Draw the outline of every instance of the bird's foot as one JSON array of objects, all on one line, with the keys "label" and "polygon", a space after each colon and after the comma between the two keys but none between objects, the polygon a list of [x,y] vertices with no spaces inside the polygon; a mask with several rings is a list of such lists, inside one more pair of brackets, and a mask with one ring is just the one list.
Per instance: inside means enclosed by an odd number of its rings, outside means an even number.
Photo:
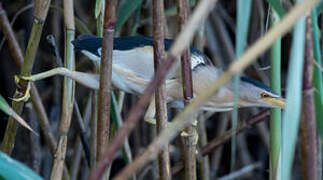
[{"label": "bird's foot", "polygon": [[156,118],[146,117],[145,116],[144,121],[152,125],[156,125]]},{"label": "bird's foot", "polygon": [[[182,131],[180,135],[185,138],[185,137],[188,138],[190,137],[193,138],[193,144],[194,144],[196,145],[198,141],[199,137],[197,132],[195,127],[192,133],[191,131],[190,133],[189,133],[184,130]],[[192,125],[196,127],[198,122],[199,121],[195,120],[192,122]]]},{"label": "bird's foot", "polygon": [[[145,118],[144,121],[152,125],[156,125],[157,123],[156,118]],[[166,126],[171,123],[169,122],[167,122]]]},{"label": "bird's foot", "polygon": [[12,100],[16,102],[20,102],[22,101],[27,102],[29,100],[30,96],[30,90],[31,86],[29,81],[28,79],[24,79],[27,77],[23,77],[15,76],[14,79],[15,77],[15,81],[18,86],[18,88],[22,88],[19,86],[20,82],[21,79],[26,80],[28,80],[26,90],[25,90],[23,95],[22,96],[17,98],[13,98]]},{"label": "bird's foot", "polygon": [[192,123],[192,125],[196,127],[198,123],[199,122],[195,119]]}]

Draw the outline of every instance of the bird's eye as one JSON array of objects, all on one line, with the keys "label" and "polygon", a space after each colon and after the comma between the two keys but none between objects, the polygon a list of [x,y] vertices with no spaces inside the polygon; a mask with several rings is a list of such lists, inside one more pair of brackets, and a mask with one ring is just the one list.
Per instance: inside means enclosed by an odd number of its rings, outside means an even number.
[{"label": "bird's eye", "polygon": [[266,93],[261,93],[261,97],[263,98],[267,98],[271,96]]}]

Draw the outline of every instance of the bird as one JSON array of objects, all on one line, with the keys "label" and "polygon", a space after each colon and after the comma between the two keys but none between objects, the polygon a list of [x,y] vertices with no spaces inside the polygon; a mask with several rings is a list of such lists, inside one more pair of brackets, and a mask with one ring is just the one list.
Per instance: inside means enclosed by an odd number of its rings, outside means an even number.
[{"label": "bird", "polygon": [[[154,75],[154,71],[153,38],[142,36],[132,36],[130,37],[118,37],[114,38],[114,42],[112,60],[112,82],[113,86],[128,93],[138,95],[142,94],[150,81]],[[262,83],[253,79],[245,77],[241,77],[239,95],[237,104],[239,108],[246,107],[284,108],[285,100],[270,88]],[[190,50],[191,57],[190,58],[192,74],[193,94],[193,98],[199,95],[206,88],[216,81],[217,77],[222,73],[221,69],[215,67],[207,56],[191,45]],[[184,108],[180,60],[178,60],[166,76],[165,81],[166,86],[167,102],[171,107],[180,108]],[[234,85],[232,81],[223,86],[202,106],[201,110],[217,112],[229,111],[233,109],[234,103]],[[90,59],[99,65],[100,64],[102,47],[102,38],[86,34],[80,36],[72,42],[76,51],[80,51]],[[149,122],[153,122],[155,112],[154,99],[153,97],[144,119]],[[165,38],[164,43],[166,52],[171,47],[173,40]]]},{"label": "bird", "polygon": [[[142,36],[131,36],[129,37],[115,37],[113,41],[112,66],[112,86],[127,93],[137,95],[142,94],[154,75],[154,63],[153,38]],[[262,83],[253,79],[241,75],[240,79],[238,100],[237,103],[238,108],[251,107],[278,108],[284,108],[286,100],[270,88]],[[190,46],[190,57],[192,76],[193,94],[193,98],[200,95],[207,88],[216,81],[221,74],[222,70],[213,65],[210,59],[204,54],[193,46]],[[180,57],[178,57],[175,63],[166,76],[165,81],[167,99],[167,103],[170,107],[179,108],[184,108]],[[234,106],[234,85],[233,81],[229,81],[218,89],[207,102],[202,105],[201,110],[215,112],[231,111]],[[62,75],[67,76],[92,89],[99,89],[99,74],[95,75],[81,72],[73,71],[63,68],[56,68],[49,71],[41,73],[28,77],[20,77],[23,79],[33,81],[39,80],[54,75]],[[102,38],[88,34],[84,34],[72,41],[75,50],[82,53],[99,66],[102,52]],[[144,117],[145,121],[155,124],[155,98],[152,98]],[[166,52],[172,46],[173,40],[165,38],[164,43]]]}]

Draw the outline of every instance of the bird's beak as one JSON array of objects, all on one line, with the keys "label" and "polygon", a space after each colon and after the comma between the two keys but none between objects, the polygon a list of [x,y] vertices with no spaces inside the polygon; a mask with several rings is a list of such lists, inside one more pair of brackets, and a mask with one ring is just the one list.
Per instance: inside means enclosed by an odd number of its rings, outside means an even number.
[{"label": "bird's beak", "polygon": [[275,97],[267,97],[269,98],[264,98],[264,99],[266,102],[274,107],[284,108],[285,104],[285,99],[278,97],[279,98]]}]

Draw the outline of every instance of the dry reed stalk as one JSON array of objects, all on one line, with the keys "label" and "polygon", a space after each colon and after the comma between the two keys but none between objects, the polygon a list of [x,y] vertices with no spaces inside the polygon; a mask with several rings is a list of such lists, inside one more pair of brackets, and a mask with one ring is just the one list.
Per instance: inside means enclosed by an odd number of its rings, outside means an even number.
[{"label": "dry reed stalk", "polygon": [[[74,81],[65,77],[64,80],[63,90],[62,105],[62,109],[61,120],[59,130],[59,138],[56,151],[55,156],[54,162],[51,174],[51,179],[62,179],[63,169],[66,155],[67,143],[67,135],[69,131],[73,110],[74,103],[75,83]],[[75,70],[75,56],[74,49],[71,43],[75,38],[75,34],[74,11],[74,5],[72,0],[64,0],[63,4],[64,8],[65,37],[65,42],[64,65],[65,67],[71,70]]]},{"label": "dry reed stalk", "polygon": [[306,32],[305,55],[304,63],[303,82],[303,92],[302,111],[303,109],[302,116],[300,126],[302,161],[302,165],[303,179],[318,180],[317,161],[318,155],[316,123],[314,103],[313,84],[312,85],[313,75],[313,66],[312,62],[314,57],[313,56],[313,49],[312,26],[312,19],[309,14],[306,19]]},{"label": "dry reed stalk", "polygon": [[[197,131],[195,125],[192,124],[186,127],[185,127],[181,134],[182,150],[182,155],[184,163],[184,178],[188,180],[194,180],[197,178],[196,171],[196,149],[198,136]],[[185,106],[188,105],[193,97],[192,73],[191,71],[190,50],[189,48],[186,48],[182,54],[181,59],[183,87],[184,102]],[[177,0],[176,3],[177,4],[178,20],[179,31],[183,31],[188,17],[189,11],[189,4],[188,0]],[[195,118],[194,117],[189,118]]]},{"label": "dry reed stalk", "polygon": [[101,160],[105,151],[108,146],[109,139],[110,135],[110,120],[111,98],[111,88],[112,66],[112,53],[113,49],[114,29],[114,25],[116,17],[116,11],[118,0],[107,0],[105,4],[104,21],[103,29],[102,52],[100,72],[100,81],[99,98],[99,102],[97,130],[98,135],[97,138],[97,162]]},{"label": "dry reed stalk", "polygon": [[[205,115],[202,113],[200,113],[198,119],[198,124],[197,128],[199,139],[198,146],[199,144],[199,149],[208,144],[206,128],[205,124],[206,118],[205,120]],[[210,180],[210,161],[208,156],[204,156],[206,157],[197,158],[198,163],[199,167],[199,176],[201,180]]]},{"label": "dry reed stalk", "polygon": [[[152,4],[153,6],[153,18],[154,50],[154,67],[155,73],[165,60],[165,56],[164,37],[165,37],[164,32],[165,23],[164,4],[164,0],[154,0]],[[168,122],[167,113],[167,108],[166,104],[167,102],[165,81],[163,81],[161,85],[156,89],[155,94],[156,113],[156,117],[157,135],[166,127]],[[164,150],[159,153],[158,157],[159,171],[159,175],[161,180],[171,180],[170,163],[168,145]]]}]

